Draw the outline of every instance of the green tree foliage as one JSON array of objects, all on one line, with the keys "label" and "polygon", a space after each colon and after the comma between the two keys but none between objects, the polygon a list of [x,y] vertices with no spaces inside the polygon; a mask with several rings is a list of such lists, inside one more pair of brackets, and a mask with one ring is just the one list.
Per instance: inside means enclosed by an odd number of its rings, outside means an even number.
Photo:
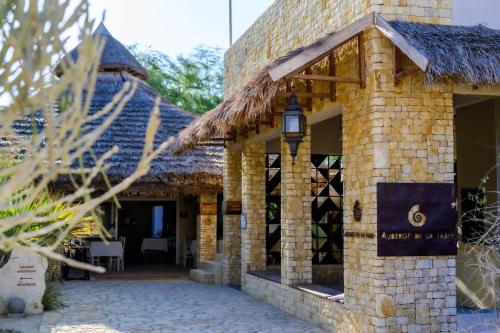
[{"label": "green tree foliage", "polygon": [[196,47],[192,53],[188,55],[179,55],[174,59],[163,53],[150,49],[142,50],[136,45],[132,45],[130,50],[147,71],[149,76],[148,83],[152,87],[168,100],[180,108],[197,114],[201,114],[212,109],[222,101],[223,97],[223,68],[222,49],[213,47],[201,46]]}]

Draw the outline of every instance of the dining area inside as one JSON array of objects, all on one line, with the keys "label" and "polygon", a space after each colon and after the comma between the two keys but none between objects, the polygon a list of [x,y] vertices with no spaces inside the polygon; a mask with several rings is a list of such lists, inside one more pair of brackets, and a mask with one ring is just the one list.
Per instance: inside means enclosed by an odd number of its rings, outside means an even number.
[{"label": "dining area inside", "polygon": [[130,200],[120,199],[119,206],[113,202],[107,202],[100,206],[100,215],[102,222],[108,233],[108,237],[104,239],[96,237],[70,242],[67,255],[78,260],[106,268],[106,273],[96,274],[71,269],[63,270],[63,279],[69,279],[143,278],[165,276],[172,273],[187,275],[188,269],[195,265],[196,247],[196,209],[196,198],[177,198],[173,200]]}]

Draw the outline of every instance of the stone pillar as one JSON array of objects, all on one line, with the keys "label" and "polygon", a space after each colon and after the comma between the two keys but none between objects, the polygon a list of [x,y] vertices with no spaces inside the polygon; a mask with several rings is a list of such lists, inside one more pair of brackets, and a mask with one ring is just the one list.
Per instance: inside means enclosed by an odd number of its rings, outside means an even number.
[{"label": "stone pillar", "polygon": [[217,236],[217,193],[202,193],[199,197],[199,213],[197,217],[197,236],[198,244],[197,263],[198,267],[203,261],[210,261],[215,259]]},{"label": "stone pillar", "polygon": [[285,285],[301,284],[312,283],[312,250],[311,227],[311,150],[310,127],[308,126],[306,134],[303,141],[299,146],[297,155],[293,164],[288,144],[284,140],[283,136],[281,136],[281,283]]},{"label": "stone pillar", "polygon": [[242,210],[243,218],[246,222],[241,232],[241,254],[242,276],[248,271],[264,271],[266,267],[266,223],[265,217],[266,211],[265,192],[265,143],[259,142],[249,142],[244,144],[242,155]]},{"label": "stone pillar", "polygon": [[[376,29],[369,29],[365,34],[367,73],[367,84],[365,89],[358,89],[351,94],[343,94],[339,100],[343,105],[344,200],[343,204],[344,232],[357,232],[375,237],[344,237],[344,281],[345,303],[353,313],[352,319],[357,331],[370,332],[447,332],[456,330],[456,277],[454,256],[418,256],[378,257],[377,252],[377,182],[430,182],[453,183],[454,174],[453,99],[451,86],[426,86],[424,76],[421,72],[405,78],[396,85],[393,78],[393,45]],[[360,222],[353,218],[353,207],[357,199],[361,203],[362,215]]]},{"label": "stone pillar", "polygon": [[239,285],[241,276],[241,238],[240,225],[242,204],[241,169],[241,151],[233,150],[226,148],[224,152],[224,176],[223,229],[223,283],[227,285]]}]

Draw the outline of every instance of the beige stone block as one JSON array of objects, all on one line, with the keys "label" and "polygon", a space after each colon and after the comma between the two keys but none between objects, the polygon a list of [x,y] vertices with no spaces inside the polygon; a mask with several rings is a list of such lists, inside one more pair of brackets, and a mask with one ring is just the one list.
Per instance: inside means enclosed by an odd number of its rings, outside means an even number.
[{"label": "beige stone block", "polygon": [[395,316],[396,312],[396,309],[394,300],[391,296],[384,294],[377,294],[376,297],[376,312],[378,316],[383,317],[391,317]]},{"label": "beige stone block", "polygon": [[414,302],[415,300],[415,295],[413,294],[399,294],[397,295],[396,296],[396,303],[399,304],[410,304]]},{"label": "beige stone block", "polygon": [[430,309],[429,304],[425,303],[420,303],[416,305],[416,323],[419,324],[430,324]]}]

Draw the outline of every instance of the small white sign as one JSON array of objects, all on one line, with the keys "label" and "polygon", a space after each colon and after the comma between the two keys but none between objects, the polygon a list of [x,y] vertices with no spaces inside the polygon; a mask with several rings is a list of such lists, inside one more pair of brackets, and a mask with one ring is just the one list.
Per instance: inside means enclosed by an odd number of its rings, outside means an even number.
[{"label": "small white sign", "polygon": [[241,229],[243,230],[247,228],[246,214],[242,214],[240,220]]},{"label": "small white sign", "polygon": [[45,274],[47,267],[47,259],[38,254],[21,249],[14,249],[11,253],[9,260],[0,270],[0,313],[6,313],[9,300],[14,297],[21,297],[26,303],[25,313],[40,313],[44,310],[41,301],[46,287],[45,282]]}]

